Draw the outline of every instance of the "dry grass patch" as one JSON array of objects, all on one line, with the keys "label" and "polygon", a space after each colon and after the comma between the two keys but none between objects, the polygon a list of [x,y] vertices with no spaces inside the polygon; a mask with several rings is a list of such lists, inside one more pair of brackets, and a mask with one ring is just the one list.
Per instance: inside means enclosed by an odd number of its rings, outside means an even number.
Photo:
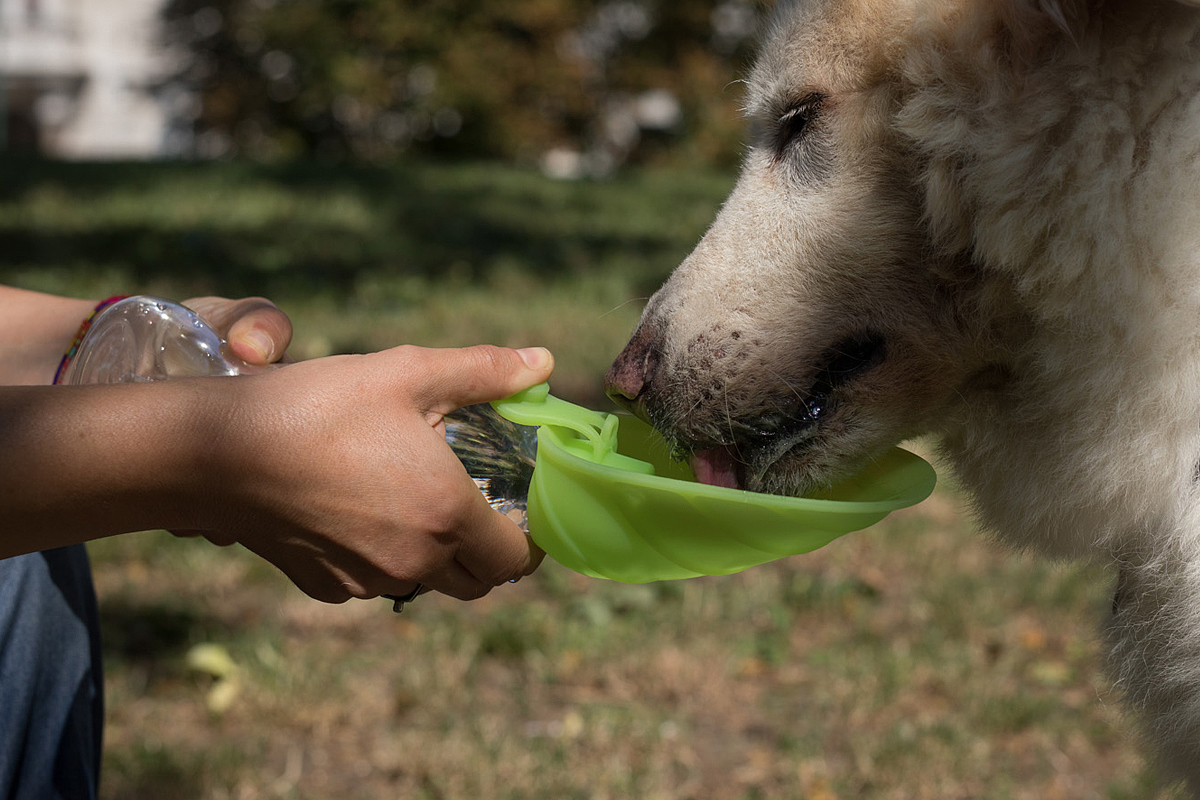
[{"label": "dry grass patch", "polygon": [[[1097,569],[1053,566],[999,552],[961,523],[943,492],[925,504],[813,553],[731,576],[633,587],[590,580],[548,563],[534,576],[471,605],[428,595],[396,617],[384,601],[325,606],[310,601],[244,553],[148,534],[96,546],[103,607],[120,611],[114,624],[149,618],[157,643],[149,651],[118,643],[111,657],[106,798],[437,798],[471,800],[650,798],[665,800],[748,800],[752,798],[1162,798],[1099,671],[1095,623],[1109,597],[1109,576]],[[214,678],[186,669],[186,652],[198,642],[219,643],[237,666],[238,691],[232,704],[213,710]]]}]

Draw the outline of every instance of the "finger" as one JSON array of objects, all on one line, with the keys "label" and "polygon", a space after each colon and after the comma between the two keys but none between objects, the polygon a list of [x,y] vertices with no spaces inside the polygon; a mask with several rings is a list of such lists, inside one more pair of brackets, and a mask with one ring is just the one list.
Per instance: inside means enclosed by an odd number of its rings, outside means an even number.
[{"label": "finger", "polygon": [[231,535],[209,530],[171,530],[170,533],[177,537],[184,538],[196,538],[203,537],[213,544],[222,547],[226,547],[236,543],[236,538]]},{"label": "finger", "polygon": [[530,560],[522,576],[527,576],[535,572],[544,560],[546,553],[533,541],[532,537],[529,537],[530,555]]},{"label": "finger", "polygon": [[308,571],[277,566],[300,590],[313,599],[327,604],[341,604],[364,595],[375,596],[364,592],[353,582],[338,579],[336,575],[328,574],[310,575]]},{"label": "finger", "polygon": [[512,521],[483,502],[471,506],[470,515],[463,526],[463,533],[454,559],[479,582],[491,586],[496,586],[522,577],[535,567],[535,552],[542,552],[532,542],[529,536]]},{"label": "finger", "polygon": [[293,332],[290,320],[281,310],[272,305],[256,309],[239,318],[230,328],[227,337],[231,347],[237,355],[250,363],[263,365],[272,363],[280,359],[284,354],[291,341]]},{"label": "finger", "polygon": [[451,562],[424,576],[423,581],[424,586],[431,590],[465,601],[475,600],[487,594],[494,586],[478,580],[458,562]]},{"label": "finger", "polygon": [[410,588],[406,591],[398,590],[391,593],[384,593],[379,596],[393,602],[393,609],[396,613],[400,613],[405,605],[413,601],[422,594],[428,593],[431,589],[420,583],[409,584]]},{"label": "finger", "polygon": [[178,538],[198,538],[204,536],[205,531],[197,530],[171,530],[167,531]]},{"label": "finger", "polygon": [[480,580],[460,562],[456,561],[425,577],[424,586],[428,589],[466,601],[478,599],[484,596],[497,586],[505,582],[513,582],[535,571],[544,558],[544,552],[529,539],[530,558],[526,567],[518,574],[505,580]]},{"label": "finger", "polygon": [[420,349],[423,400],[431,411],[444,414],[463,406],[504,398],[549,379],[555,363],[552,354],[544,348],[536,347],[517,350],[487,345],[453,349]]},{"label": "finger", "polygon": [[291,341],[292,329],[290,318],[268,299],[257,297],[232,300],[216,297],[203,297],[190,299],[184,303],[202,317],[225,338],[236,355],[251,364],[265,365],[281,359]]}]

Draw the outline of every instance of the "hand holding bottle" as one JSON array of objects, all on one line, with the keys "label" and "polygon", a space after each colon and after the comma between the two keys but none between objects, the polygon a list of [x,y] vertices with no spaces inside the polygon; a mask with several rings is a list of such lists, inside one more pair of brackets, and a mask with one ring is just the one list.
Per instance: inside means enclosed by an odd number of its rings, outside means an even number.
[{"label": "hand holding bottle", "polygon": [[406,346],[369,355],[329,357],[232,381],[238,411],[225,433],[218,462],[225,466],[221,495],[233,501],[211,524],[209,535],[237,541],[282,569],[301,589],[321,600],[336,602],[350,598],[409,594],[417,583],[462,599],[478,598],[495,586],[533,571],[542,553],[516,524],[493,511],[445,442],[443,417],[456,408],[510,395],[547,379],[553,363],[545,350],[518,351],[486,346],[444,351]]},{"label": "hand holding bottle", "polygon": [[193,311],[227,341],[235,354],[249,364],[264,365],[281,361],[291,361],[285,353],[292,339],[292,326],[288,316],[269,300],[259,297],[232,299],[210,296],[185,299],[182,304]]},{"label": "hand holding bottle", "polygon": [[[538,349],[526,353],[486,346],[452,351],[402,347],[376,354],[319,359],[232,380],[172,380],[133,386],[5,387],[0,391],[0,418],[8,420],[0,466],[0,507],[6,512],[9,533],[0,537],[0,557],[126,532],[156,528],[201,533],[220,543],[240,542],[278,566],[308,593],[328,602],[383,594],[406,595],[418,582],[461,598],[479,597],[492,586],[533,569],[542,555],[514,523],[493,512],[443,440],[443,415],[457,406],[503,397],[547,379],[553,365],[548,352]],[[291,330],[285,318],[267,302],[212,300],[206,313],[242,358],[264,362],[282,352]],[[42,325],[46,341],[61,341],[67,318],[80,319],[79,302],[9,289],[0,299],[33,320],[13,328],[31,342],[31,324]],[[270,347],[256,346],[254,332],[266,332]]]}]

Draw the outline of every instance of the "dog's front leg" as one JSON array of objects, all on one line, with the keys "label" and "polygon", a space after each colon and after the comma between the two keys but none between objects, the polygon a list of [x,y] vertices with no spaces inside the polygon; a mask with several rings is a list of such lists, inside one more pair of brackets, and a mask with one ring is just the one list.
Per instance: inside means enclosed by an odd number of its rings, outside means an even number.
[{"label": "dog's front leg", "polygon": [[1182,534],[1155,540],[1159,546],[1155,551],[1122,558],[1113,604],[1113,613],[1106,630],[1109,671],[1114,682],[1132,708],[1138,712],[1145,734],[1159,759],[1166,778],[1183,780],[1194,797],[1200,798],[1200,543]]}]

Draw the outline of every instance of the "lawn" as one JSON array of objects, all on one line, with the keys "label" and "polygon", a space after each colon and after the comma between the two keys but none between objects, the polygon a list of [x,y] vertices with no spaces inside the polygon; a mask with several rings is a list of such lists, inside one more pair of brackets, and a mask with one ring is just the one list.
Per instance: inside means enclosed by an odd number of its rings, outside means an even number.
[{"label": "lawn", "polygon": [[7,182],[0,190],[0,279],[30,288],[96,297],[138,291],[178,298],[202,294],[267,295],[293,315],[298,333],[292,353],[301,358],[412,343],[441,346],[487,342],[512,345],[544,344],[559,357],[555,393],[599,402],[600,377],[635,323],[642,303],[704,231],[732,179],[718,174],[648,173],[596,184],[551,182],[535,173],[490,165],[417,165],[384,171],[320,166],[101,164],[52,164],[23,160],[2,163]]},{"label": "lawn", "polygon": [[[1098,567],[1050,564],[1003,551],[973,530],[952,487],[944,484],[930,500],[816,552],[727,577],[635,586],[586,579],[548,562],[532,577],[471,604],[426,595],[397,617],[384,600],[325,606],[309,600],[266,564],[245,553],[154,532],[120,537],[92,546],[102,606],[109,706],[103,796],[111,800],[260,798],[470,800],[682,800],[988,798],[1145,800],[1164,797],[1102,672],[1096,629],[1111,598],[1112,576]],[[732,182],[731,175],[645,171],[602,182],[559,183],[511,167],[433,163],[375,170],[309,165],[65,165],[8,161],[0,194],[0,280],[30,288],[98,297],[137,289],[174,297],[205,293],[268,295],[293,314],[299,358],[400,344],[547,344],[559,356],[555,393],[600,406],[600,377],[636,321],[642,302],[699,238]]]}]

